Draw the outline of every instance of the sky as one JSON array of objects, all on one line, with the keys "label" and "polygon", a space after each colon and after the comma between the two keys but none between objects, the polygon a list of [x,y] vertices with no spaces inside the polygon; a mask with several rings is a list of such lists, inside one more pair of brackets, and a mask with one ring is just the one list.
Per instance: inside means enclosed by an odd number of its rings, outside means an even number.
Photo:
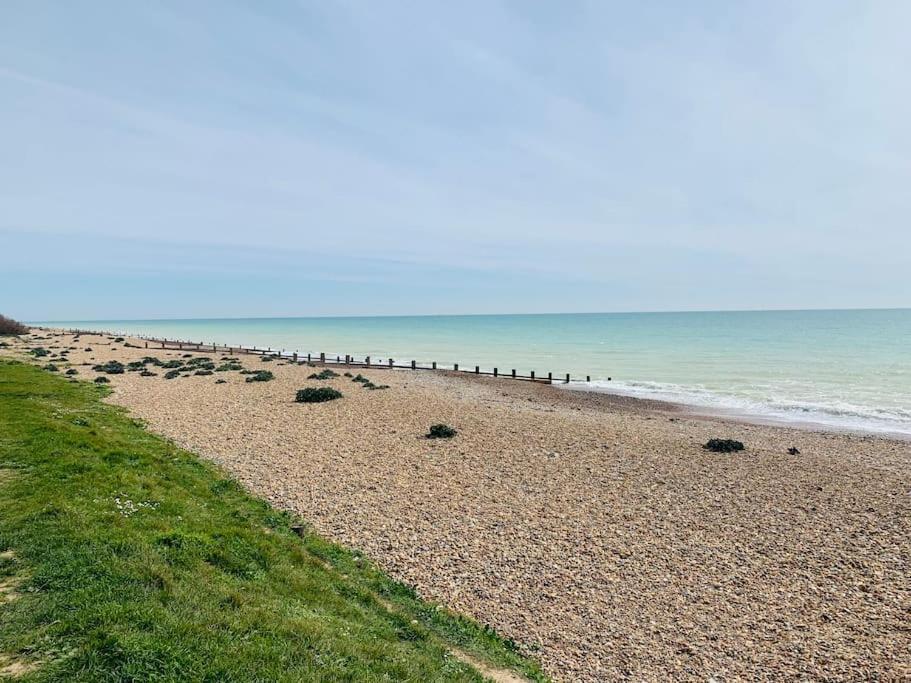
[{"label": "sky", "polygon": [[397,2],[391,0],[82,2],[3,0],[0,17],[0,312],[30,321],[189,317],[887,307],[911,307],[911,54],[909,2],[825,0],[651,2],[498,0]]}]

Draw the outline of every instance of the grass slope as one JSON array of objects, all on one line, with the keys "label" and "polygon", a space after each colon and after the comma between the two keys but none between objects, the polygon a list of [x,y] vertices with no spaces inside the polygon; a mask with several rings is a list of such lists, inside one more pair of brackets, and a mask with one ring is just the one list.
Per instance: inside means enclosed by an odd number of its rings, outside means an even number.
[{"label": "grass slope", "polygon": [[106,388],[56,376],[26,364],[0,361],[0,588],[0,674],[18,672],[18,680],[142,681],[257,681],[482,680],[480,675],[450,654],[452,645],[486,662],[544,681],[541,671],[490,630],[417,599],[411,590],[390,580],[363,558],[307,532],[302,539],[292,530],[292,518],[249,496],[212,466],[147,431],[119,409],[100,402]]}]

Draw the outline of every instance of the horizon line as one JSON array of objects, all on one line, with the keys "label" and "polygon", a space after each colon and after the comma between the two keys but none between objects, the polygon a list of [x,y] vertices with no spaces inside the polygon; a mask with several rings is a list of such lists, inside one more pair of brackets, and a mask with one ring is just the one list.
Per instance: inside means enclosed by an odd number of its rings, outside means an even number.
[{"label": "horizon line", "polygon": [[683,313],[765,313],[788,312],[838,312],[861,311],[894,311],[911,310],[911,306],[893,307],[803,308],[707,309],[616,311],[515,312],[481,313],[450,313],[386,314],[311,315],[248,316],[208,317],[181,317],[74,319],[24,321],[28,324],[39,324],[64,322],[85,323],[130,322],[169,322],[192,321],[269,320],[314,319],[387,318],[458,317],[548,316],[563,315],[621,315],[625,314],[640,315],[672,314]]}]

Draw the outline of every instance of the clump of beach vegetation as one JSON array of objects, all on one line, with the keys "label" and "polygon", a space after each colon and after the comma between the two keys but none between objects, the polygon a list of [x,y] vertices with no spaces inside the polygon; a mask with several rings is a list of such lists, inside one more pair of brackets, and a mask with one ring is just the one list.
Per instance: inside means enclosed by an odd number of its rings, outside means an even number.
[{"label": "clump of beach vegetation", "polygon": [[303,403],[314,403],[325,402],[338,399],[343,397],[341,392],[330,387],[308,387],[297,391],[295,401]]},{"label": "clump of beach vegetation", "polygon": [[252,374],[246,378],[245,382],[264,382],[273,380],[274,376],[272,372],[268,371],[257,371]]},{"label": "clump of beach vegetation", "polygon": [[327,380],[339,377],[338,373],[337,373],[330,369],[326,368],[318,373],[314,373],[308,376],[308,379],[323,380]]},{"label": "clump of beach vegetation", "polygon": [[29,350],[29,353],[35,357],[35,358],[39,358],[47,356],[51,353],[48,350],[42,347],[37,347]]},{"label": "clump of beach vegetation", "polygon": [[164,379],[169,379],[167,380],[173,379],[180,376],[180,371],[176,369],[172,369],[174,370],[170,370],[164,374]]},{"label": "clump of beach vegetation", "polygon": [[228,361],[223,363],[219,366],[214,369],[218,372],[233,371],[239,371],[243,370],[243,366],[239,362],[233,361]]},{"label": "clump of beach vegetation", "polygon": [[429,432],[426,436],[430,439],[445,438],[451,438],[457,435],[457,430],[446,424],[435,424],[430,427]]},{"label": "clump of beach vegetation", "polygon": [[54,372],[58,372],[58,367],[52,363],[48,364],[44,366],[45,371]]},{"label": "clump of beach vegetation", "polygon": [[118,361],[114,360],[105,363],[93,366],[93,370],[109,374],[123,374],[125,371],[125,366]]},{"label": "clump of beach vegetation", "polygon": [[2,315],[0,315],[0,335],[24,335],[29,333],[29,328],[25,325],[15,320]]},{"label": "clump of beach vegetation", "polygon": [[110,382],[109,378],[108,378],[104,376],[100,376],[100,377],[95,378],[94,382],[97,384],[107,384]]},{"label": "clump of beach vegetation", "polygon": [[373,390],[380,390],[387,389],[390,387],[387,385],[379,385],[375,384],[368,378],[360,374],[359,374],[352,379],[352,382],[354,382],[362,384],[363,388]]},{"label": "clump of beach vegetation", "polygon": [[714,452],[726,453],[740,451],[744,450],[744,444],[740,441],[729,439],[724,439],[712,438],[702,447],[705,449]]}]

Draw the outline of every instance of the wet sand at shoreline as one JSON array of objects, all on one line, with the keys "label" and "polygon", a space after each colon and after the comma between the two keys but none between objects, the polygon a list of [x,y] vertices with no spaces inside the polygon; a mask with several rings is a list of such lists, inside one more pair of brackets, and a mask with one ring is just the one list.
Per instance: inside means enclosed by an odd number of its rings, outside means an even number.
[{"label": "wet sand at shoreline", "polygon": [[[166,379],[129,373],[110,376],[113,402],[127,407],[154,430],[224,467],[253,492],[309,521],[317,531],[363,552],[425,596],[492,625],[539,659],[556,680],[674,679],[896,679],[911,676],[911,543],[911,443],[883,437],[797,429],[696,415],[677,406],[607,394],[567,391],[551,386],[442,373],[351,369],[391,388],[369,392],[343,376],[324,382],[305,379],[314,369],[239,355],[244,368],[272,370],[275,381],[249,384],[237,372]],[[83,380],[96,377],[90,366],[113,359],[178,358],[185,352],[123,347],[104,336],[83,334],[75,345],[71,334],[29,343],[50,349],[74,346],[68,361]],[[296,389],[327,384],[345,393],[341,400],[320,404],[294,404]],[[718,455],[701,447],[711,437],[734,438],[747,444],[744,452]],[[428,426],[442,421],[460,430],[453,440],[424,439]],[[222,354],[192,352],[218,361]]]}]

